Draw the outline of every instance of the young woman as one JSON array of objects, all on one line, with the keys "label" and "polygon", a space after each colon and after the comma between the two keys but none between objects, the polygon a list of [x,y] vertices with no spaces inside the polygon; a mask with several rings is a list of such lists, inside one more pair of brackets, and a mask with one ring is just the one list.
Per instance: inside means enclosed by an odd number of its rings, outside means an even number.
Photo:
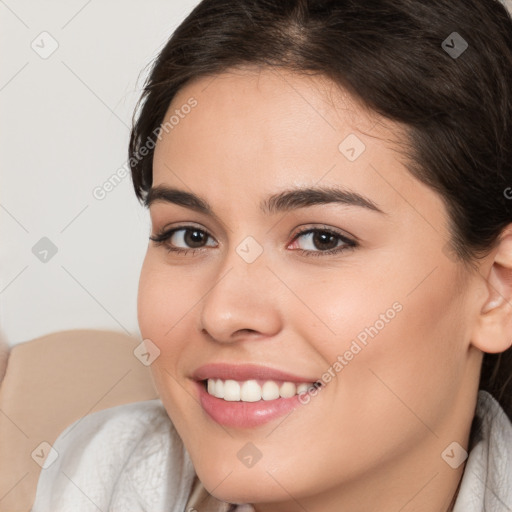
[{"label": "young woman", "polygon": [[41,474],[33,512],[64,510],[145,511],[388,512],[498,512],[512,509],[512,392],[512,21],[504,5],[495,0],[203,0],[178,28],[153,64],[134,123],[129,152],[136,195],[151,210],[151,235],[139,285],[139,325],[152,359],[152,372],[161,400],[125,405],[90,415],[56,441],[59,460]]}]

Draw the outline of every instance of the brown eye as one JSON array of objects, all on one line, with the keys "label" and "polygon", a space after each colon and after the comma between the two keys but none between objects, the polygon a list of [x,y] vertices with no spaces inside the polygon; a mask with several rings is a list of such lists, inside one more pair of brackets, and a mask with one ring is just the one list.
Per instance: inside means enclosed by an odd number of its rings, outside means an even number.
[{"label": "brown eye", "polygon": [[[300,232],[295,236],[293,243],[294,249],[299,250],[305,255],[319,256],[339,253],[339,252],[356,247],[357,243],[341,234],[331,230],[316,228],[314,229],[307,229]],[[302,247],[297,243],[301,239],[303,240]]]},{"label": "brown eye", "polygon": [[168,250],[180,253],[187,252],[188,250],[201,249],[207,245],[215,245],[215,243],[211,244],[207,244],[210,235],[205,231],[193,226],[175,228],[162,232],[155,236],[151,236],[150,239],[158,245],[165,245]]},{"label": "brown eye", "polygon": [[327,232],[316,231],[318,232],[313,233],[313,236],[311,240],[313,245],[321,250],[328,250],[336,247],[339,241],[337,236]]},{"label": "brown eye", "polygon": [[188,229],[185,229],[185,234],[182,238],[185,243],[191,248],[201,247],[203,243],[207,240],[207,235],[203,231],[196,229],[192,230]]}]

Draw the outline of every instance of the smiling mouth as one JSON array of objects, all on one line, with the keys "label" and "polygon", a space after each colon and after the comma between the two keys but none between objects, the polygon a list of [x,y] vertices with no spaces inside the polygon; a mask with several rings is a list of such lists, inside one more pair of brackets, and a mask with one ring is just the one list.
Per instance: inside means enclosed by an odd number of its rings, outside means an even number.
[{"label": "smiling mouth", "polygon": [[243,381],[217,379],[211,378],[202,381],[207,393],[212,396],[230,402],[254,402],[275,400],[281,398],[290,398],[296,395],[307,393],[310,389],[317,389],[323,385],[320,381],[312,382],[296,383],[287,381],[265,380],[255,380],[255,379]]}]

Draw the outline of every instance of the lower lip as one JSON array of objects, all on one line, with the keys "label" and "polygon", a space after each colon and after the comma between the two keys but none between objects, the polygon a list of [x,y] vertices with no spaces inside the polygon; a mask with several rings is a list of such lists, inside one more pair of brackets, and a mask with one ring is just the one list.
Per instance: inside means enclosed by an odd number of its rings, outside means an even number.
[{"label": "lower lip", "polygon": [[289,413],[300,406],[299,395],[288,398],[280,398],[268,401],[262,400],[256,402],[226,401],[210,395],[205,388],[204,382],[196,382],[199,390],[199,399],[202,406],[206,413],[215,421],[223,426],[239,428],[250,428],[260,426]]}]

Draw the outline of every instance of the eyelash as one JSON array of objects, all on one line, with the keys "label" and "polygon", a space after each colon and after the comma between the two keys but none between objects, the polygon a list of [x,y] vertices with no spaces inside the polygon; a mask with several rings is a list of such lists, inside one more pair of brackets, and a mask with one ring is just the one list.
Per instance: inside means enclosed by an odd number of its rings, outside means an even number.
[{"label": "eyelash", "polygon": [[[357,247],[358,243],[329,228],[306,228],[296,233],[291,243],[293,243],[301,236],[312,233],[327,233],[336,237],[346,245],[323,251],[319,250],[315,251],[300,249],[293,250],[299,252],[304,256],[312,256],[316,257],[334,255]],[[204,247],[198,248],[185,249],[172,246],[168,243],[173,234],[181,230],[188,231],[195,231],[200,232],[210,237],[206,231],[192,226],[180,226],[166,231],[162,231],[156,235],[148,237],[158,246],[163,245],[170,254],[171,252],[185,256],[190,252],[194,255],[198,251],[200,252],[205,249]]]}]

